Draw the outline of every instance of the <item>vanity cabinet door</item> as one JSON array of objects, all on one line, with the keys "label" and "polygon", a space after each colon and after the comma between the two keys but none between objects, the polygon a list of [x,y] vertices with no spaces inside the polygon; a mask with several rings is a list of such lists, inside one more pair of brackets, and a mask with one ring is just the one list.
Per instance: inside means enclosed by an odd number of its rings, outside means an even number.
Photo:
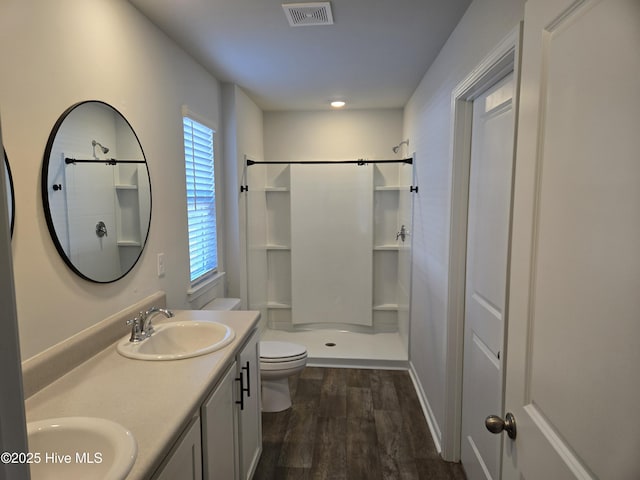
[{"label": "vanity cabinet door", "polygon": [[237,366],[234,362],[207,400],[203,403],[201,411],[202,425],[202,437],[204,457],[203,464],[203,475],[205,480],[238,480],[238,473],[237,436],[236,432],[237,424],[237,410],[234,404],[235,400],[234,389],[237,389],[236,384]]},{"label": "vanity cabinet door", "polygon": [[179,440],[164,464],[152,479],[157,480],[202,480],[202,463],[200,418],[198,416],[193,422],[187,430],[183,437]]},{"label": "vanity cabinet door", "polygon": [[240,480],[250,480],[256,468],[262,451],[261,402],[259,360],[259,341],[257,332],[254,332],[237,357],[237,372],[239,380],[239,398],[236,402],[238,414],[238,419],[240,466]]}]

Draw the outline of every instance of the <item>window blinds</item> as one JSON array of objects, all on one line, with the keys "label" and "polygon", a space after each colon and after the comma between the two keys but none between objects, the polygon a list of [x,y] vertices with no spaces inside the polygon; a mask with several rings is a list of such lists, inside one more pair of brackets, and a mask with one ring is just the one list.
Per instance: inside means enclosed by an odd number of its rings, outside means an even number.
[{"label": "window blinds", "polygon": [[213,130],[187,117],[183,117],[187,203],[190,262],[190,277],[192,285],[202,279],[210,273],[215,272],[218,266],[217,251],[217,236],[215,194],[214,156],[214,134]]}]

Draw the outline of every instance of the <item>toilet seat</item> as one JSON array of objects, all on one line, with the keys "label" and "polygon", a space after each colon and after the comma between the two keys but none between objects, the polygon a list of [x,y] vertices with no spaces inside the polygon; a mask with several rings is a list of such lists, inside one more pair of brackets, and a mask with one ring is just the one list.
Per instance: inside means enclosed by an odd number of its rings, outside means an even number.
[{"label": "toilet seat", "polygon": [[306,355],[305,357],[295,360],[290,361],[274,362],[260,362],[260,368],[261,372],[278,371],[293,370],[304,367],[307,361]]},{"label": "toilet seat", "polygon": [[298,360],[307,357],[306,347],[305,346],[289,342],[273,341],[260,341],[260,358],[261,362],[269,363]]},{"label": "toilet seat", "polygon": [[307,352],[304,346],[295,343],[276,341],[262,341],[260,344],[260,360],[261,370],[266,371],[293,369],[302,367],[306,364]]},{"label": "toilet seat", "polygon": [[305,353],[295,356],[288,357],[268,358],[261,357],[260,360],[261,363],[283,363],[292,362],[298,360],[305,359],[307,358],[307,354],[305,351]]}]

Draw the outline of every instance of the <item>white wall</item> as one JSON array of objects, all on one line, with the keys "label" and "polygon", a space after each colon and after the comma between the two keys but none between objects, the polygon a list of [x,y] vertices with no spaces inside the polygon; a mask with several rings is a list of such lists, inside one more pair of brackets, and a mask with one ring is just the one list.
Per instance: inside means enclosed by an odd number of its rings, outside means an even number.
[{"label": "white wall", "polygon": [[[263,160],[263,112],[237,85],[224,84],[222,91],[222,104],[224,123],[225,153],[225,197],[225,246],[227,281],[227,296],[247,299],[246,258],[246,236],[244,232],[246,222],[245,213],[245,194],[240,194],[239,185],[247,182],[243,180],[244,166],[244,156],[254,160]],[[242,308],[248,308],[245,303]]]},{"label": "white wall", "polygon": [[[17,217],[12,241],[18,316],[23,360],[160,289],[166,291],[169,307],[185,307],[189,276],[181,116],[181,107],[184,103],[217,126],[219,122],[219,83],[125,1],[99,0],[3,0],[0,4],[0,55],[3,73],[0,77],[0,113],[2,117],[4,142],[15,182]],[[90,283],[78,277],[68,269],[56,251],[45,223],[40,190],[40,174],[45,146],[53,125],[63,111],[76,102],[89,99],[101,100],[111,104],[127,118],[138,135],[148,161],[152,183],[153,211],[148,245],[138,265],[123,280],[107,285]],[[156,277],[156,255],[159,251],[166,254],[166,276]]]},{"label": "white wall", "polygon": [[413,270],[410,355],[412,364],[432,411],[432,421],[438,442],[445,422],[445,400],[447,301],[451,180],[451,94],[454,89],[471,71],[523,18],[524,0],[474,0],[436,59],[427,72],[405,108],[404,117],[404,137],[409,138],[417,159],[416,167],[419,189],[414,208]]},{"label": "white wall", "polygon": [[392,153],[391,148],[400,142],[402,130],[402,109],[381,109],[377,110],[296,111],[292,112],[264,112],[264,139],[265,159],[273,161],[282,160],[350,160],[362,158],[369,159],[384,159],[401,158]]}]

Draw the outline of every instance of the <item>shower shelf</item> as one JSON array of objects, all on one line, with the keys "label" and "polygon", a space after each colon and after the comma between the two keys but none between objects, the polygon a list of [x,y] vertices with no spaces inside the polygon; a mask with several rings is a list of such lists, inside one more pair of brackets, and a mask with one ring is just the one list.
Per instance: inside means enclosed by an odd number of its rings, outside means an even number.
[{"label": "shower shelf", "polygon": [[268,309],[290,309],[292,308],[290,304],[281,303],[277,302],[268,302],[267,305],[266,305]]},{"label": "shower shelf", "polygon": [[264,191],[267,192],[271,193],[272,192],[288,192],[290,191],[289,187],[283,187],[271,186],[267,186],[269,187],[265,187]]},{"label": "shower shelf", "polygon": [[373,250],[376,251],[394,251],[407,250],[411,247],[403,245],[397,245],[391,244],[389,245],[380,245],[374,246]]},{"label": "shower shelf", "polygon": [[373,308],[374,311],[396,311],[400,308],[398,304],[387,303],[385,304],[374,305]]},{"label": "shower shelf", "polygon": [[394,185],[390,186],[375,186],[374,189],[376,191],[393,191],[408,190],[410,186],[408,185],[405,186],[401,185]]},{"label": "shower shelf", "polygon": [[117,246],[120,247],[141,247],[141,242],[136,240],[117,240]]},{"label": "shower shelf", "polygon": [[265,249],[268,250],[276,250],[287,251],[291,249],[291,247],[287,245],[283,245],[267,244],[269,245],[265,245]]}]

